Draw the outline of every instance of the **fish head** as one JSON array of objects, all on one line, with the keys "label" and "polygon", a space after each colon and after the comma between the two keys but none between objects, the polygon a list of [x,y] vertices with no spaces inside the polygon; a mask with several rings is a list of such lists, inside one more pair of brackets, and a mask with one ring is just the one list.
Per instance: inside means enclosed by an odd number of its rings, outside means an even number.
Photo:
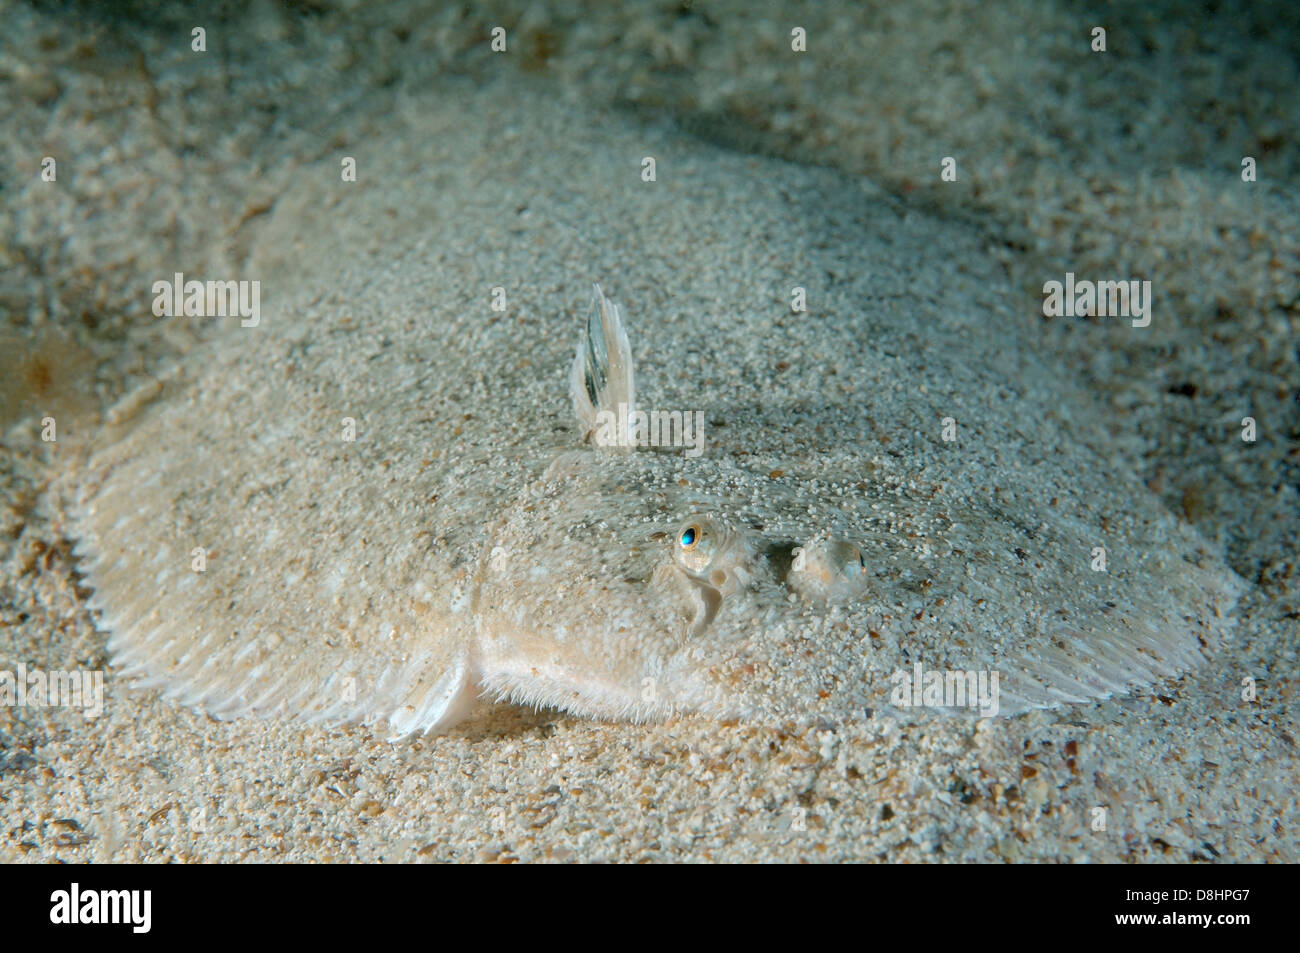
[{"label": "fish head", "polygon": [[696,420],[694,452],[646,448],[629,425],[636,405],[632,355],[620,309],[597,286],[569,375],[579,440],[590,446],[559,452],[494,529],[480,571],[475,617],[478,680],[487,693],[519,703],[558,707],[581,715],[648,720],[691,711],[719,717],[750,717],[765,711],[806,711],[808,699],[824,696],[805,654],[812,643],[829,644],[822,631],[830,609],[859,600],[866,591],[865,563],[856,544],[825,529],[809,530],[810,502],[776,486],[756,496],[744,453],[722,451],[701,457],[703,421]]},{"label": "fish head", "polygon": [[[865,570],[855,545],[823,534],[806,540],[771,515],[781,509],[770,496],[762,502],[762,513],[738,503],[723,460],[703,479],[676,454],[589,449],[563,453],[532,483],[494,532],[481,572],[476,611],[478,665],[486,692],[517,703],[551,706],[594,717],[648,720],[694,711],[720,717],[748,717],[771,708],[781,697],[815,692],[796,658],[800,639],[830,605],[847,604],[863,594]],[[783,709],[807,707],[787,697]]]}]

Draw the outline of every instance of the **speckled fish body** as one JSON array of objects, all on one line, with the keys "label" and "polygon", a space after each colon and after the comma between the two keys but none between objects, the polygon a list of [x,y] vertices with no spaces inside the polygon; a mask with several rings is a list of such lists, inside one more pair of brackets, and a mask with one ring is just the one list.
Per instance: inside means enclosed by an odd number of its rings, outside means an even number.
[{"label": "speckled fish body", "polygon": [[[328,284],[267,293],[259,328],[229,327],[116,417],[80,476],[79,547],[115,667],[219,717],[260,715],[381,724],[391,736],[448,728],[483,699],[545,705],[600,719],[850,717],[887,706],[899,671],[998,672],[1001,715],[1115,694],[1189,669],[1224,639],[1239,584],[1197,535],[1168,514],[1120,462],[1092,408],[1035,347],[1023,304],[969,230],[906,212],[865,185],[824,172],[714,150],[669,136],[658,183],[636,176],[642,131],[614,120],[555,139],[573,152],[574,183],[532,178],[518,158],[493,152],[472,170],[450,171],[428,201],[427,234],[387,251],[381,270],[343,269]],[[621,399],[644,412],[703,414],[702,448],[600,446],[593,416]],[[458,199],[483,175],[516,176],[525,219]],[[506,312],[491,310],[494,285],[508,289]],[[808,311],[791,311],[793,288],[806,292]],[[607,379],[590,382],[584,352]],[[592,305],[591,277],[605,284]]]}]

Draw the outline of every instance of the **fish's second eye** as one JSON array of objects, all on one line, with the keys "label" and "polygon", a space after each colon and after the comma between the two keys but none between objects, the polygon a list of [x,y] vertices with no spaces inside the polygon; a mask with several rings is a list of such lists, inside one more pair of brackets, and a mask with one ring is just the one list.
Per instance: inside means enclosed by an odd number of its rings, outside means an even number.
[{"label": "fish's second eye", "polygon": [[858,546],[845,540],[827,539],[823,537],[814,539],[800,548],[803,552],[792,565],[786,583],[799,595],[822,604],[842,603],[863,597],[869,577],[865,555]]},{"label": "fish's second eye", "polygon": [[681,545],[685,548],[690,548],[694,546],[697,538],[697,529],[693,526],[688,526],[682,533],[680,540]]},{"label": "fish's second eye", "polygon": [[848,579],[865,572],[866,568],[865,558],[857,546],[848,541],[827,541],[822,551],[825,568],[836,577]]}]

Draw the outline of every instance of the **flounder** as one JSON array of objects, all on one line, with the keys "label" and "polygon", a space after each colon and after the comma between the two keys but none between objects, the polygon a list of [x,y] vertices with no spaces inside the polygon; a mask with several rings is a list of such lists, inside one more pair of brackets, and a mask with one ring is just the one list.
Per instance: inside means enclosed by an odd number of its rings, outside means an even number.
[{"label": "flounder", "polygon": [[[729,719],[852,718],[898,705],[897,686],[915,671],[997,673],[1000,715],[1119,694],[1190,669],[1225,638],[1240,584],[1197,535],[1166,512],[1120,461],[1088,403],[1034,347],[1016,295],[967,229],[921,217],[837,174],[710,150],[649,187],[635,174],[641,131],[615,121],[565,138],[584,200],[495,156],[472,175],[517,175],[526,222],[504,229],[498,207],[435,206],[429,235],[392,251],[385,270],[341,273],[330,287],[286,289],[256,329],[232,327],[119,412],[81,474],[76,526],[95,608],[120,672],[223,719],[249,715],[378,724],[392,737],[450,728],[481,700],[550,706],[590,718],[648,720],[687,715]],[[599,287],[581,316],[585,269],[614,280],[628,316]],[[507,312],[491,310],[490,287],[511,289]],[[504,261],[521,262],[500,282],[485,274]],[[473,191],[469,171],[439,194]]]}]

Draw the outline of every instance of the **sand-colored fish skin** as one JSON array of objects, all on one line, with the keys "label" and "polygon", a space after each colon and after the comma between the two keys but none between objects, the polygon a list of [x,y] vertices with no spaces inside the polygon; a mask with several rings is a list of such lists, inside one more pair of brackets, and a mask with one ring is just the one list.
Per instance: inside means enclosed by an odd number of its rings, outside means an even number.
[{"label": "sand-colored fish skin", "polygon": [[[163,393],[133,407],[97,448],[81,481],[78,546],[116,667],[220,717],[265,715],[380,724],[392,735],[447,729],[481,697],[555,707],[585,716],[647,720],[694,712],[708,717],[844,719],[888,707],[892,675],[920,660],[930,669],[999,671],[1003,714],[1104,696],[1186,671],[1225,639],[1239,583],[1195,533],[1175,521],[1121,464],[1090,409],[1034,347],[1004,273],[962,229],[900,210],[856,181],[767,159],[708,151],[718,175],[665,177],[648,191],[617,159],[642,152],[641,129],[615,122],[576,124],[559,137],[597,200],[573,207],[554,183],[493,152],[471,171],[449,168],[429,207],[430,234],[334,277],[335,286],[286,291],[255,330],[233,328],[187,362]],[[698,458],[671,447],[601,446],[597,416],[623,402],[638,410],[631,356],[652,408],[704,412],[710,438]],[[578,292],[517,279],[509,314],[487,313],[463,282],[490,260],[562,274],[581,260],[595,277],[618,279],[620,300],[635,309],[637,335],[628,335],[621,308],[598,289],[584,322]],[[490,210],[455,200],[486,174],[519,177],[536,231],[524,242]],[[682,523],[706,521],[731,539],[715,557],[680,561]],[[752,229],[740,250],[714,242],[722,210],[743,201]],[[608,236],[651,234],[672,251],[629,257]],[[340,221],[341,237],[313,235],[318,254],[363,243]],[[786,295],[806,283],[820,311],[792,314]],[[1104,573],[1089,567],[1098,546],[1110,555]],[[958,421],[960,440],[941,438],[944,419]]]}]

